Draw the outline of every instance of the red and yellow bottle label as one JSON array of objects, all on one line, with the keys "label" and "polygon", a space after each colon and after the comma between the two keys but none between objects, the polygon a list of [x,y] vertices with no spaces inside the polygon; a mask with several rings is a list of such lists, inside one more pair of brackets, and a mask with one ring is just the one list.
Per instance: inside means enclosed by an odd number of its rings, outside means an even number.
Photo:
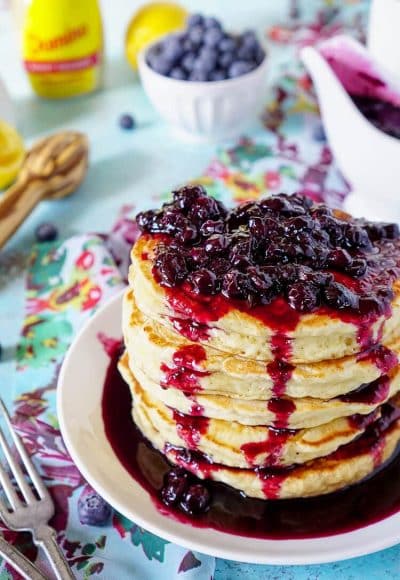
[{"label": "red and yellow bottle label", "polygon": [[26,12],[23,30],[23,55],[24,65],[33,88],[40,96],[51,98],[63,98],[90,92],[98,86],[100,78],[102,51],[102,22],[97,0],[79,0],[31,0]]}]

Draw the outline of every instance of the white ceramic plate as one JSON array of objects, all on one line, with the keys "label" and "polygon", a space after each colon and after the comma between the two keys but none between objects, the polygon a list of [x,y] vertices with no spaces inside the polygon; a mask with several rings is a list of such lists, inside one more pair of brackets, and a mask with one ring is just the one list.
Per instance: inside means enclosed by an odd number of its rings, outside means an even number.
[{"label": "white ceramic plate", "polygon": [[400,542],[400,512],[380,522],[352,532],[323,538],[296,540],[260,540],[227,534],[210,529],[203,529],[184,524],[162,515],[157,511],[148,494],[127,472],[116,457],[104,433],[101,409],[103,383],[109,359],[97,337],[99,331],[116,338],[121,338],[121,305],[122,295],[118,295],[102,308],[80,332],[68,352],[61,370],[58,386],[58,415],[63,436],[68,449],[75,463],[88,482],[115,508],[128,518],[151,532],[180,545],[207,554],[244,562],[287,565],[292,564],[309,564],[331,562],[367,554],[392,546]]}]

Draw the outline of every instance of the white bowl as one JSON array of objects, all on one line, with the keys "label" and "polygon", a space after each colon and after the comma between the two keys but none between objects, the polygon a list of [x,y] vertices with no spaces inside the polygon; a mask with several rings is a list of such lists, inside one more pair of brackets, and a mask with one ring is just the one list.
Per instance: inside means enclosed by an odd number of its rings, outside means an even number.
[{"label": "white bowl", "polygon": [[156,72],[150,68],[146,61],[146,55],[151,46],[139,54],[139,72],[143,86],[150,100],[160,115],[175,128],[187,136],[194,137],[201,140],[218,140],[237,136],[257,115],[261,109],[265,99],[267,57],[252,71],[239,77],[220,81],[202,82],[184,81],[172,79]]}]

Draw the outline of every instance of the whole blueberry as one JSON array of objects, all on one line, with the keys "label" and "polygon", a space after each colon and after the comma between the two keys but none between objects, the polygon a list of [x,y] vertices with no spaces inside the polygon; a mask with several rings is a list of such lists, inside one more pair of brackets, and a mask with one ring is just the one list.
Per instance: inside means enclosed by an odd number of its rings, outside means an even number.
[{"label": "whole blueberry", "polygon": [[181,62],[181,65],[188,73],[192,72],[196,58],[196,54],[193,52],[188,52],[183,58]]},{"label": "whole blueberry", "polygon": [[234,52],[230,51],[225,51],[227,52],[224,52],[218,56],[218,64],[221,69],[226,69],[233,63],[235,59],[235,55]]},{"label": "whole blueberry", "polygon": [[180,253],[167,250],[158,255],[155,261],[155,269],[160,278],[160,284],[169,287],[173,287],[175,286],[184,280],[188,272],[186,262],[184,256]]},{"label": "whole blueberry", "polygon": [[235,78],[243,75],[249,72],[254,68],[254,64],[248,62],[246,61],[238,60],[234,62],[233,62],[229,68],[228,72],[228,76],[231,78]]},{"label": "whole blueberry", "polygon": [[223,33],[221,29],[219,28],[214,27],[206,30],[204,34],[204,44],[211,47],[216,47],[219,43],[220,41],[223,37]]},{"label": "whole blueberry", "polygon": [[313,134],[313,138],[318,142],[326,142],[327,138],[326,137],[325,131],[323,126],[322,123],[318,123],[314,129],[312,133]]},{"label": "whole blueberry", "polygon": [[210,73],[215,67],[217,59],[217,54],[215,50],[209,47],[205,47],[201,49],[201,50],[197,59],[195,60],[193,68],[194,70],[202,72]]},{"label": "whole blueberry", "polygon": [[217,288],[217,278],[215,274],[206,268],[202,268],[194,272],[189,275],[188,280],[196,294],[200,294],[211,295],[215,293]]},{"label": "whole blueberry", "polygon": [[58,236],[58,231],[55,225],[51,223],[41,223],[35,230],[35,234],[37,242],[50,242],[56,240]]},{"label": "whole blueberry", "polygon": [[125,113],[120,116],[119,120],[119,124],[122,129],[127,130],[131,130],[135,128],[136,124],[134,119],[132,115]]},{"label": "whole blueberry", "polygon": [[252,61],[254,57],[254,51],[252,47],[243,44],[238,48],[237,53],[237,57],[239,60],[248,61]]},{"label": "whole blueberry", "polygon": [[217,29],[221,29],[222,27],[220,21],[214,17],[204,17],[203,20],[203,24],[204,28],[209,29],[215,28]]},{"label": "whole blueberry", "polygon": [[176,504],[180,500],[188,485],[189,481],[189,473],[181,468],[174,468],[165,474],[163,487],[161,490],[161,496],[164,504],[171,506]]},{"label": "whole blueberry", "polygon": [[104,499],[93,490],[90,486],[86,485],[83,490],[78,500],[78,513],[81,524],[96,526],[104,526],[109,523],[112,513],[112,509]]},{"label": "whole blueberry", "polygon": [[222,293],[228,298],[241,299],[245,298],[248,294],[248,277],[243,273],[235,269],[231,269],[230,271],[226,273],[223,279]]},{"label": "whole blueberry", "polygon": [[264,50],[261,46],[258,46],[255,51],[255,56],[254,56],[256,64],[259,65],[264,59],[266,54]]},{"label": "whole blueberry", "polygon": [[179,80],[186,80],[187,78],[187,74],[183,68],[176,66],[170,71],[169,76],[174,79]]},{"label": "whole blueberry", "polygon": [[177,37],[172,36],[167,38],[164,42],[163,47],[163,56],[174,64],[177,61],[182,57],[184,51],[181,43]]},{"label": "whole blueberry", "polygon": [[222,69],[216,69],[212,71],[211,71],[209,75],[209,80],[212,81],[221,81],[226,79],[227,77],[227,73]]},{"label": "whole blueberry", "polygon": [[204,21],[204,19],[202,15],[197,13],[189,15],[189,16],[187,20],[187,24],[189,28],[191,28],[198,25],[202,25]]},{"label": "whole blueberry", "polygon": [[204,34],[204,29],[201,25],[196,25],[189,29],[188,33],[188,37],[191,42],[196,46],[198,46],[202,43]]},{"label": "whole blueberry", "polygon": [[313,284],[299,281],[293,284],[288,291],[287,298],[290,306],[297,311],[303,313],[312,312],[318,305],[318,290]]},{"label": "whole blueberry", "polygon": [[354,258],[350,264],[345,268],[346,273],[350,275],[351,277],[356,278],[362,277],[366,272],[367,268],[367,263],[365,259],[363,258]]},{"label": "whole blueberry", "polygon": [[171,69],[171,61],[162,54],[158,54],[160,55],[154,56],[151,61],[152,62],[149,61],[151,68],[156,72],[162,75],[168,75]]},{"label": "whole blueberry", "polygon": [[195,70],[190,73],[190,74],[188,78],[189,81],[198,82],[204,82],[208,80],[208,75],[205,71]]},{"label": "whole blueberry", "polygon": [[233,52],[236,48],[236,43],[235,39],[229,36],[224,36],[220,41],[218,45],[218,50],[221,52]]},{"label": "whole blueberry", "polygon": [[248,30],[241,35],[241,44],[245,46],[247,46],[254,49],[258,46],[259,46],[259,42],[254,31],[252,30]]},{"label": "whole blueberry", "polygon": [[323,289],[324,300],[327,305],[335,309],[342,309],[353,308],[353,309],[358,307],[358,300],[356,295],[350,290],[343,285],[337,282],[333,282]]},{"label": "whole blueberry", "polygon": [[206,487],[202,484],[199,483],[190,485],[186,492],[181,500],[180,505],[183,511],[191,515],[203,513],[208,509],[210,502],[210,494]]}]

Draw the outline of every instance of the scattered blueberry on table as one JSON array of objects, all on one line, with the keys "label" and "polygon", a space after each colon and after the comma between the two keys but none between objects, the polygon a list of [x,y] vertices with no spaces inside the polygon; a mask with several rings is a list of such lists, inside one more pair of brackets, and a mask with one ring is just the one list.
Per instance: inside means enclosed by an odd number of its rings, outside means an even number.
[{"label": "scattered blueberry on table", "polygon": [[177,80],[196,81],[219,81],[241,76],[255,69],[265,59],[265,53],[254,31],[249,30],[237,35],[226,32],[216,18],[193,14],[188,18],[186,30],[180,33],[171,34],[149,49],[147,55],[147,63],[157,73]]},{"label": "scattered blueberry on table", "polygon": [[82,524],[97,526],[104,526],[109,523],[112,513],[112,509],[107,502],[88,485],[86,485],[83,490],[78,500],[78,511],[79,519]]},{"label": "scattered blueberry on table", "polygon": [[119,120],[119,124],[122,129],[127,130],[131,130],[135,128],[136,127],[136,123],[132,115],[125,113],[120,116]]},{"label": "scattered blueberry on table", "polygon": [[50,223],[41,223],[35,230],[35,234],[37,242],[50,242],[56,240],[58,236],[58,231],[55,225]]}]

